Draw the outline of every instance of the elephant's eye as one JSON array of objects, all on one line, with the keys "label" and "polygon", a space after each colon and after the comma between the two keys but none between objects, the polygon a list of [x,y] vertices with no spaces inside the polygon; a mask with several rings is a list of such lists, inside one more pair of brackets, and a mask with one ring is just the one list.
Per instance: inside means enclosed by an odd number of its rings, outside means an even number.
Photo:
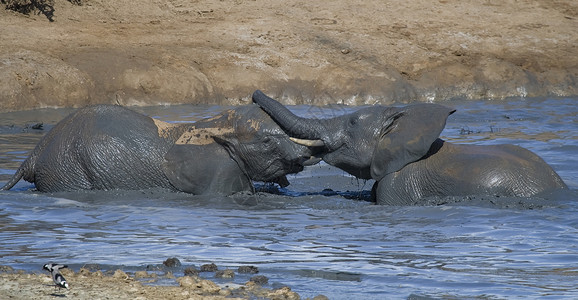
[{"label": "elephant's eye", "polygon": [[358,118],[356,117],[352,118],[350,118],[349,121],[350,125],[353,126],[357,124],[358,122]]}]

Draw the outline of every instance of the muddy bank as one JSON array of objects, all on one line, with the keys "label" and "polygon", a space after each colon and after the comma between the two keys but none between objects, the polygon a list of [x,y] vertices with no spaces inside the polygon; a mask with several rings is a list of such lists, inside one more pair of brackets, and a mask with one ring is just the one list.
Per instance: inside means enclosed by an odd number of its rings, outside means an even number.
[{"label": "muddy bank", "polygon": [[[251,280],[243,284],[237,284],[232,282],[218,284],[213,281],[202,278],[195,274],[176,277],[171,271],[159,272],[136,271],[127,273],[119,269],[111,271],[90,270],[91,266],[79,268],[78,272],[68,269],[62,269],[62,273],[69,284],[71,289],[55,288],[49,273],[27,273],[21,270],[15,270],[7,266],[0,266],[0,293],[5,297],[12,299],[53,299],[58,297],[80,299],[258,299],[300,299],[299,295],[286,286],[272,289],[262,287],[264,276],[254,276],[255,280]],[[328,299],[320,295],[312,299]],[[233,274],[233,270],[227,270]]]},{"label": "muddy bank", "polygon": [[256,1],[208,1],[155,0],[141,1],[135,6],[132,1],[84,0],[77,6],[65,0],[55,0],[53,23],[42,15],[25,15],[0,9],[0,110],[7,111],[47,107],[77,107],[95,103],[116,103],[126,105],[154,105],[168,103],[244,104],[257,87],[290,104],[311,103],[386,104],[396,101],[440,101],[451,97],[480,98],[500,98],[514,96],[576,95],[578,68],[578,4],[574,1],[472,1],[347,1],[313,2],[262,0]]}]

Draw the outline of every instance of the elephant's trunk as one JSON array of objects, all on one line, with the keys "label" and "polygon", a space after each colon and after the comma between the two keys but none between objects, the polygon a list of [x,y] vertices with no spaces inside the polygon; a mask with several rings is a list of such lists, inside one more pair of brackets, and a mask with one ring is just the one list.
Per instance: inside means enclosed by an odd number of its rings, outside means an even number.
[{"label": "elephant's trunk", "polygon": [[[259,90],[258,90],[253,93],[252,100],[258,105],[277,122],[280,127],[291,136],[298,139],[293,141],[308,146],[312,145],[317,146],[322,145],[320,139],[326,134],[327,130],[321,121],[319,120],[303,118],[295,115],[284,106],[275,100],[267,96]],[[302,139],[311,140],[318,140],[316,141],[306,141]]]}]

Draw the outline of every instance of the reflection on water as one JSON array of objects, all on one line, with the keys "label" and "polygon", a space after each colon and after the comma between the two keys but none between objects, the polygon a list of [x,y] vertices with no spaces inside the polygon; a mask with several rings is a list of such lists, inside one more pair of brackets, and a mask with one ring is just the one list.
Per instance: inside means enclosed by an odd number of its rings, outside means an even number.
[{"label": "reflection on water", "polygon": [[[552,204],[532,210],[500,209],[484,206],[452,205],[429,207],[399,207],[377,206],[330,191],[319,193],[325,189],[342,192],[368,191],[373,183],[356,180],[342,172],[323,164],[307,168],[304,172],[288,177],[291,183],[284,195],[262,194],[230,197],[197,197],[185,194],[156,191],[55,194],[50,195],[33,193],[30,184],[21,181],[13,191],[0,193],[0,263],[36,271],[47,261],[64,262],[77,269],[84,264],[93,263],[108,268],[142,269],[151,264],[158,264],[170,257],[178,257],[185,266],[214,262],[222,268],[249,264],[259,266],[260,274],[269,277],[270,286],[287,285],[305,297],[323,294],[333,299],[360,299],[407,298],[410,294],[444,298],[576,298],[578,277],[578,196],[578,148],[576,99],[528,99],[508,101],[450,102],[459,111],[451,116],[442,136],[453,142],[482,144],[515,143],[536,152],[555,168],[572,190],[553,196]],[[36,132],[9,132],[0,130],[0,180],[6,181],[42,135]],[[223,108],[182,106],[137,109],[167,121],[189,121],[216,113]],[[22,126],[27,122],[40,120],[51,126],[59,119],[42,120],[41,114],[0,115],[0,126]],[[297,113],[330,116],[356,109],[344,107],[314,108],[293,107]],[[236,281],[243,282],[248,279],[238,275]]]}]

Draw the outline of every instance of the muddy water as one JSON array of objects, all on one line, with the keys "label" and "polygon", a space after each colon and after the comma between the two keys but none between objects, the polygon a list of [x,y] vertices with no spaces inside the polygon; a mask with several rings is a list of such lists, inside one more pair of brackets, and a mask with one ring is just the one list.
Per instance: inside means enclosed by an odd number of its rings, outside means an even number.
[{"label": "muddy water", "polygon": [[[357,180],[327,165],[317,165],[289,178],[291,185],[285,190],[272,189],[276,194],[263,193],[230,197],[199,197],[160,191],[41,194],[34,192],[30,183],[20,182],[11,192],[0,192],[0,264],[37,271],[45,263],[51,261],[66,263],[77,269],[86,264],[98,264],[105,269],[141,270],[160,263],[169,257],[179,257],[184,267],[173,270],[178,276],[186,266],[215,262],[220,268],[234,268],[249,264],[259,267],[261,275],[267,276],[271,287],[288,285],[305,298],[323,294],[332,299],[404,299],[411,295],[439,298],[553,298],[578,298],[578,128],[578,99],[515,99],[506,101],[446,102],[459,110],[449,120],[442,136],[454,142],[482,144],[515,143],[536,152],[555,168],[571,189],[539,200],[534,209],[521,209],[514,204],[497,207],[481,201],[431,207],[398,207],[376,206],[364,201],[372,183]],[[5,182],[43,134],[72,110],[40,110],[0,115],[0,182]],[[222,107],[175,106],[136,109],[166,121],[182,122],[216,114]],[[355,108],[334,106],[321,108],[299,106],[291,108],[300,115],[326,117],[349,112]],[[245,282],[250,276],[238,274],[234,282]],[[38,122],[44,122],[44,130],[31,129]],[[213,273],[202,273],[203,277],[212,278]],[[176,284],[169,280],[162,284]]]}]

